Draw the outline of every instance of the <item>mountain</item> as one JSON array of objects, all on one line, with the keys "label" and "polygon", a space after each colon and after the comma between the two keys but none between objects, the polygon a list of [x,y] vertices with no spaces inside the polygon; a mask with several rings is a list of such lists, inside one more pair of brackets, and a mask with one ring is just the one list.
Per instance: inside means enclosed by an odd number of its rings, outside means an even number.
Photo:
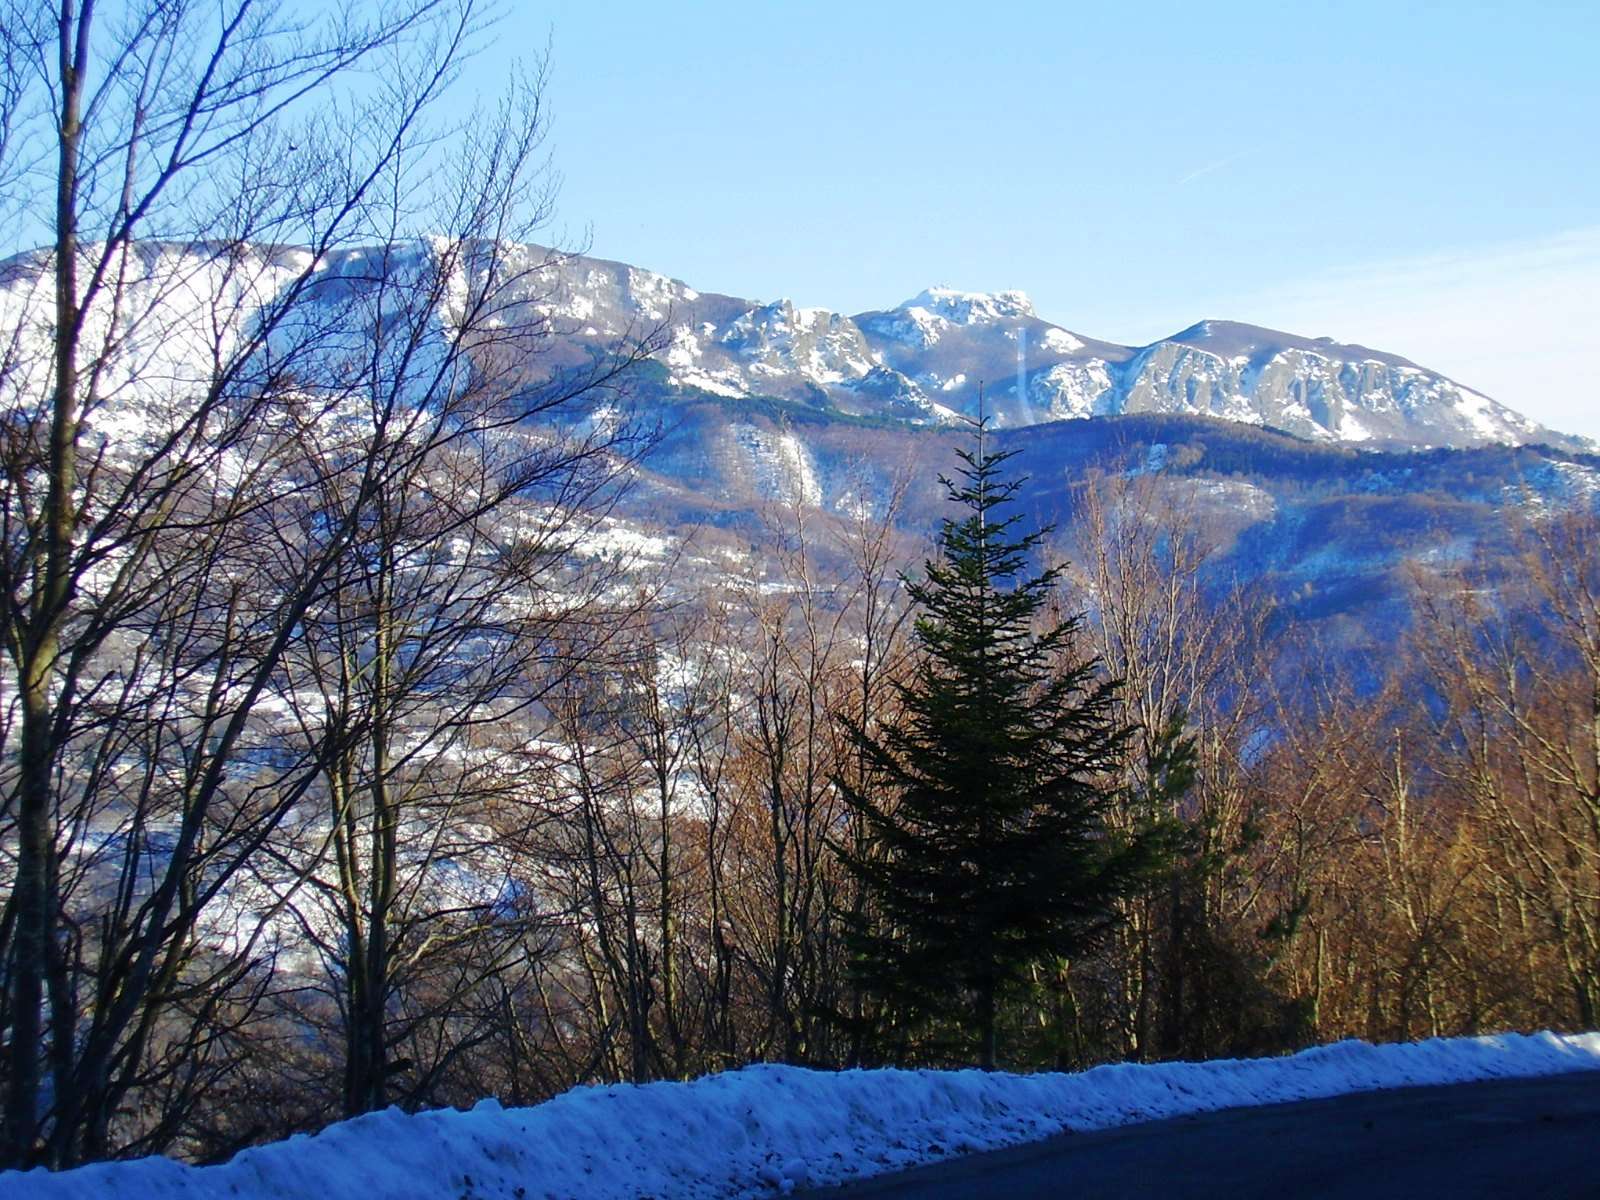
[{"label": "mountain", "polygon": [[[1395,354],[1222,320],[1205,320],[1148,346],[1124,346],[1075,333],[1042,319],[1023,292],[978,293],[931,287],[895,307],[852,315],[704,292],[645,268],[528,245],[510,248],[519,271],[510,300],[544,315],[553,338],[551,362],[571,364],[607,354],[621,341],[651,335],[659,370],[640,379],[640,392],[663,402],[706,395],[735,399],[769,398],[847,417],[883,418],[910,425],[952,424],[977,412],[981,387],[987,410],[1002,428],[1057,420],[1142,413],[1207,416],[1277,429],[1314,441],[1407,448],[1542,443],[1577,452],[1593,448],[1584,440],[1546,429],[1492,399]],[[140,348],[147,377],[184,374],[186,356],[204,365],[210,328],[200,296],[242,321],[310,259],[293,247],[230,248],[147,243],[138,248],[144,303],[163,310],[154,325],[164,333]],[[317,261],[307,294],[338,302],[351,287],[371,287],[374,270],[409,271],[438,251],[425,241],[332,251]],[[43,312],[49,294],[47,256],[34,252],[0,264],[0,309]]]},{"label": "mountain", "polygon": [[1041,319],[1023,292],[977,293],[933,287],[893,308],[848,315],[780,300],[761,302],[696,291],[687,284],[623,263],[580,257],[562,263],[551,303],[569,339],[598,346],[646,329],[658,330],[666,345],[659,356],[669,388],[735,398],[768,396],[854,416],[884,416],[916,424],[945,423],[976,412],[981,384],[988,409],[1002,426],[1133,413],[1197,414],[1271,427],[1313,440],[1411,447],[1541,443],[1584,450],[1584,441],[1542,427],[1484,395],[1392,353],[1220,320],[1206,320],[1147,346],[1126,346],[1087,337]]},{"label": "mountain", "polygon": [[[592,550],[629,556],[641,571],[672,561],[682,583],[700,576],[763,579],[781,532],[770,521],[793,502],[844,517],[882,513],[885,496],[902,495],[895,519],[912,562],[944,509],[938,478],[967,434],[959,417],[977,410],[979,384],[1027,483],[1020,499],[1037,524],[1056,524],[1069,544],[1084,480],[1094,472],[1148,476],[1202,524],[1217,547],[1216,577],[1261,581],[1291,619],[1325,623],[1346,645],[1385,635],[1406,620],[1409,564],[1426,562],[1446,570],[1508,560],[1506,510],[1600,506],[1600,458],[1585,441],[1543,429],[1492,400],[1393,354],[1221,321],[1205,321],[1148,347],[1125,347],[1080,336],[1040,319],[1025,295],[929,289],[898,307],[853,315],[706,293],[639,267],[527,247],[511,248],[518,279],[506,305],[544,317],[551,336],[527,374],[587,370],[622,343],[648,335],[660,352],[625,375],[624,388],[580,393],[578,421],[613,422],[628,408],[660,431]],[[163,439],[210,375],[213,343],[225,346],[300,268],[314,267],[284,339],[349,320],[348,298],[400,273],[424,271],[433,249],[424,243],[333,252],[314,264],[303,250],[141,245],[125,300],[139,334],[118,339],[119,362],[103,376],[102,405],[84,418],[111,455]],[[0,315],[14,339],[0,391],[31,407],[48,395],[49,264],[34,254],[0,264]],[[271,347],[235,384],[279,378]],[[441,331],[452,320],[448,287],[428,320]]]},{"label": "mountain", "polygon": [[[1328,646],[1361,647],[1381,642],[1409,622],[1414,567],[1504,579],[1516,550],[1506,513],[1600,507],[1600,456],[1539,445],[1389,449],[1314,440],[1216,418],[1183,414],[1141,413],[1001,429],[993,440],[998,449],[1016,452],[1009,468],[1025,479],[1018,498],[1029,526],[1055,526],[1052,553],[1082,559],[1076,540],[1085,484],[1096,476],[1142,480],[1213,547],[1212,574],[1218,585],[1249,580],[1274,599],[1284,622],[1318,627]],[[660,441],[616,513],[632,530],[658,539],[650,556],[694,570],[762,579],[768,553],[795,502],[843,517],[883,515],[886,496],[899,495],[896,523],[906,537],[906,561],[919,561],[922,541],[947,511],[939,476],[950,472],[967,432],[939,425],[911,427],[887,418],[846,418],[794,404],[702,396],[675,406]]]}]

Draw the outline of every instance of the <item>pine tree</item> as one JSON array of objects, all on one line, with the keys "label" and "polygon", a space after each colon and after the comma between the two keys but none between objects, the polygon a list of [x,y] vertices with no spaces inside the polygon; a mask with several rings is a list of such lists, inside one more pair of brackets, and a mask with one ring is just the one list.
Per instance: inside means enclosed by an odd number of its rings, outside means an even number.
[{"label": "pine tree", "polygon": [[881,1033],[897,1061],[913,1051],[972,1061],[991,1069],[997,1062],[1000,1006],[1036,963],[1078,953],[1112,918],[1114,901],[1138,886],[1156,851],[1154,838],[1114,838],[1105,819],[1115,802],[1113,775],[1130,731],[1114,718],[1115,685],[1076,651],[1080,619],[1044,621],[1061,568],[1030,574],[1032,557],[1049,530],[1021,535],[1018,512],[1005,515],[1023,480],[1003,480],[999,470],[1011,455],[986,449],[986,421],[979,419],[973,450],[961,449],[958,480],[940,479],[965,516],[943,522],[938,559],[925,563],[925,579],[905,582],[920,612],[914,628],[918,652],[913,673],[899,686],[900,716],[874,732],[847,721],[847,733],[871,769],[860,784],[839,783],[867,835],[844,859],[868,898],[864,915],[850,930],[854,979],[894,1027]]}]

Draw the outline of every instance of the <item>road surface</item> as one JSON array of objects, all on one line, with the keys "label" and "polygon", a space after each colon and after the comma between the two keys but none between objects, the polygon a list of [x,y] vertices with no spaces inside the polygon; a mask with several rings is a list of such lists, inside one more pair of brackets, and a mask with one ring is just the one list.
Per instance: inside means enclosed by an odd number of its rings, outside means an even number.
[{"label": "road surface", "polygon": [[1600,1070],[1562,1076],[1362,1093],[1325,1100],[1229,1110],[1084,1134],[1065,1134],[1044,1142],[960,1159],[831,1189],[796,1194],[796,1200],[1091,1200],[1130,1196],[1159,1200],[1243,1200],[1254,1197],[1368,1200],[1569,1197],[1600,1197]]}]

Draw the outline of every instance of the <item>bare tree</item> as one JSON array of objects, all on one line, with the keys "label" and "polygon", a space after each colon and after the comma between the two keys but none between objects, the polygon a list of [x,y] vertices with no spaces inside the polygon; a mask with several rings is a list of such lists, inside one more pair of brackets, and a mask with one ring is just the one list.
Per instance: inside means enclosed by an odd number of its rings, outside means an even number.
[{"label": "bare tree", "polygon": [[[516,947],[495,911],[510,884],[487,819],[520,792],[503,765],[507,737],[574,665],[566,650],[575,624],[596,624],[600,596],[617,572],[584,552],[640,442],[623,424],[572,432],[548,422],[594,382],[587,378],[575,394],[559,388],[519,399],[516,427],[471,429],[458,423],[487,398],[515,394],[543,339],[542,321],[529,316],[524,273],[474,252],[486,242],[459,238],[448,251],[435,247],[427,287],[417,288],[385,249],[373,263],[371,328],[400,344],[365,354],[364,362],[399,364],[369,378],[364,443],[308,448],[305,465],[319,483],[318,520],[348,515],[356,529],[285,657],[284,699],[320,768],[327,834],[306,864],[288,873],[333,900],[333,909],[299,906],[342,987],[347,1114],[384,1106],[399,1085],[390,1050],[436,1016],[445,994],[398,1023],[391,1011],[408,999],[403,978],[470,941]],[[431,315],[459,292],[462,273],[482,307],[459,322],[471,335],[438,348]],[[364,464],[403,446],[403,459],[366,498],[340,457]],[[441,862],[460,877],[477,874],[477,897],[440,885]],[[413,1061],[412,1099],[426,1093],[427,1072]],[[499,303],[477,291],[484,286],[505,292]],[[520,346],[506,337],[515,325],[527,336]],[[495,358],[514,365],[506,376],[494,370]]]},{"label": "bare tree", "polygon": [[1600,522],[1591,512],[1570,512],[1521,526],[1514,575],[1493,588],[1473,574],[1434,588],[1420,599],[1424,635],[1419,650],[1434,688],[1447,706],[1439,735],[1448,752],[1438,765],[1470,818],[1468,828],[1479,856],[1483,896],[1478,937],[1522,975],[1508,1021],[1590,1028],[1600,1016],[1600,578],[1593,549]]},{"label": "bare tree", "polygon": [[[103,18],[92,1],[62,0],[54,13],[19,3],[4,13],[4,197],[22,237],[46,233],[50,249],[13,258],[4,269],[0,523],[8,669],[17,699],[17,753],[3,793],[10,892],[0,929],[6,985],[5,1127],[0,1163],[60,1165],[109,1153],[161,1149],[204,1079],[169,1024],[187,1013],[198,1031],[258,986],[267,919],[237,929],[221,959],[202,950],[235,882],[341,755],[384,744],[382,704],[296,752],[272,717],[291,649],[348,582],[348,560],[385,524],[402,489],[421,485],[453,503],[429,534],[435,545],[469,530],[484,557],[483,517],[514,496],[558,512],[580,492],[601,446],[548,420],[612,377],[628,357],[565,373],[519,366],[548,333],[527,281],[548,276],[549,258],[514,247],[542,211],[536,76],[491,119],[463,125],[452,162],[427,115],[482,29],[474,3],[416,0],[362,21],[345,12],[312,21],[288,4],[130,4]],[[405,264],[369,251],[428,233]],[[129,1100],[141,1087],[171,1112],[147,1114]],[[515,562],[512,539],[492,551]]]},{"label": "bare tree", "polygon": [[1259,593],[1217,576],[1218,546],[1199,520],[1194,481],[1159,474],[1121,475],[1092,473],[1080,487],[1069,578],[1087,612],[1096,653],[1118,685],[1122,719],[1135,728],[1135,744],[1126,760],[1120,819],[1126,829],[1151,821],[1175,821],[1183,832],[1183,846],[1164,882],[1126,902],[1125,922],[1113,933],[1117,962],[1111,995],[1123,1055],[1145,1057],[1233,1049],[1202,1045],[1205,1014],[1214,1007],[1206,972],[1228,955],[1223,886],[1225,864],[1238,854],[1248,815],[1240,767],[1241,750],[1260,725],[1264,634],[1273,606]]}]

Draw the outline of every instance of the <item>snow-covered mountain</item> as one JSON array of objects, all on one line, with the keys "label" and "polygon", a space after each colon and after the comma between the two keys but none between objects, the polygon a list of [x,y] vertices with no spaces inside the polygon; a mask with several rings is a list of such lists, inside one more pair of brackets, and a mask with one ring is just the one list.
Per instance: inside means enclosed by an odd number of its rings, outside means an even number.
[{"label": "snow-covered mountain", "polygon": [[[1413,447],[1543,443],[1571,450],[1589,450],[1587,443],[1538,425],[1478,392],[1391,353],[1225,321],[1207,320],[1145,347],[1118,345],[1072,332],[1041,318],[1023,292],[976,293],[933,287],[892,308],[854,314],[699,292],[683,282],[628,264],[520,246],[505,251],[518,273],[510,301],[546,315],[554,342],[548,361],[573,363],[605,354],[627,339],[652,335],[662,373],[647,382],[662,400],[704,394],[736,399],[769,397],[821,411],[937,426],[977,412],[980,386],[997,424],[1014,427],[1054,420],[1141,413],[1208,416],[1274,428],[1316,441]],[[252,305],[268,304],[285,277],[284,262],[306,260],[304,252],[284,247],[246,251],[155,244],[139,248],[140,267],[161,285],[146,288],[159,319],[145,313],[142,326],[186,335],[153,339],[158,364],[124,363],[132,375],[205,374],[213,347],[188,327],[210,330],[219,305],[228,312],[223,324],[249,320]],[[423,243],[342,250],[319,259],[308,295],[340,301],[355,278],[370,289],[373,264],[403,270],[438,247]],[[42,322],[50,292],[45,255],[30,253],[0,265],[0,303],[10,329],[25,309]],[[193,373],[176,360],[191,349],[197,358]]]},{"label": "snow-covered mountain", "polygon": [[[1092,340],[1039,319],[1025,295],[929,289],[895,308],[853,315],[706,293],[636,266],[525,247],[501,247],[509,281],[494,312],[533,331],[532,343],[488,340],[468,351],[531,381],[570,371],[577,379],[575,407],[561,410],[579,431],[632,420],[651,433],[605,536],[646,560],[678,554],[690,530],[706,572],[761,569],[765,505],[798,503],[838,514],[872,514],[899,490],[896,524],[914,538],[927,535],[945,509],[939,479],[966,435],[957,418],[976,411],[980,383],[1026,486],[1018,497],[1032,520],[1070,529],[1079,485],[1093,472],[1161,475],[1227,550],[1221,571],[1267,582],[1309,619],[1356,614],[1367,624],[1404,621],[1405,564],[1505,558],[1505,510],[1600,506],[1600,459],[1587,442],[1542,428],[1488,398],[1392,354],[1212,320],[1138,349]],[[113,359],[84,425],[115,462],[126,452],[169,438],[240,331],[280,297],[286,279],[308,270],[291,319],[231,379],[233,390],[302,386],[285,362],[339,389],[367,351],[351,322],[399,321],[382,284],[409,273],[427,277],[440,249],[427,243],[333,251],[314,261],[298,249],[141,246],[130,264]],[[0,319],[9,347],[0,359],[0,406],[31,414],[48,399],[50,283],[42,254],[0,263]],[[423,339],[405,374],[428,376],[427,340],[449,330],[475,260],[469,250],[451,262],[412,314]],[[606,356],[643,338],[658,348],[653,361],[624,372],[619,386],[583,387]]]},{"label": "snow-covered mountain", "polygon": [[[899,307],[854,316],[708,294],[636,267],[515,246],[506,254],[508,286],[466,353],[472,370],[447,373],[470,390],[477,373],[505,369],[501,384],[555,378],[563,403],[553,425],[582,437],[614,430],[640,454],[621,471],[627,486],[572,544],[571,568],[610,563],[630,596],[643,586],[682,596],[727,584],[774,596],[788,589],[794,522],[813,522],[805,560],[817,579],[848,578],[850,530],[882,517],[896,562],[918,564],[948,507],[941,480],[970,438],[957,416],[976,409],[979,381],[1003,422],[991,445],[1013,454],[1019,515],[1029,528],[1051,528],[1051,559],[1085,560],[1084,497],[1098,479],[1134,480],[1213,548],[1207,578],[1221,588],[1246,583],[1280,629],[1310,629],[1305,644],[1380,677],[1384,665],[1371,647],[1390,644],[1413,620],[1419,574],[1470,574],[1487,591],[1515,580],[1519,551],[1507,513],[1600,512],[1600,454],[1393,355],[1212,321],[1142,349],[1092,341],[1038,319],[1025,296],[930,289]],[[428,402],[437,346],[447,343],[475,264],[469,251],[437,273],[438,249],[426,244],[332,251],[314,260],[303,250],[141,246],[127,265],[119,320],[91,312],[95,344],[110,346],[95,404],[82,412],[85,444],[102,469],[114,469],[175,438],[250,323],[279,303],[292,313],[229,377],[224,399],[282,392],[260,439],[210,460],[223,479],[242,478],[243,453],[319,444],[336,457],[341,439],[365,437],[370,329],[392,329],[399,351],[377,364],[384,386]],[[0,408],[15,428],[48,429],[52,281],[41,255],[0,264]],[[544,496],[528,496],[502,511],[506,530],[541,527]],[[607,357],[646,337],[656,359],[609,375]],[[384,285],[411,276],[433,281],[401,307]]]},{"label": "snow-covered mountain", "polygon": [[573,339],[596,342],[659,327],[666,344],[659,357],[671,386],[729,397],[770,396],[846,413],[937,424],[976,411],[981,384],[989,410],[1004,426],[1130,413],[1203,415],[1263,425],[1319,441],[1424,446],[1545,443],[1577,449],[1581,440],[1549,430],[1474,390],[1395,354],[1227,321],[1205,320],[1162,340],[1139,348],[1093,339],[1043,320],[1022,292],[976,293],[933,287],[895,307],[852,315],[700,292],[686,284],[627,264],[580,257],[563,265],[553,304]]}]

